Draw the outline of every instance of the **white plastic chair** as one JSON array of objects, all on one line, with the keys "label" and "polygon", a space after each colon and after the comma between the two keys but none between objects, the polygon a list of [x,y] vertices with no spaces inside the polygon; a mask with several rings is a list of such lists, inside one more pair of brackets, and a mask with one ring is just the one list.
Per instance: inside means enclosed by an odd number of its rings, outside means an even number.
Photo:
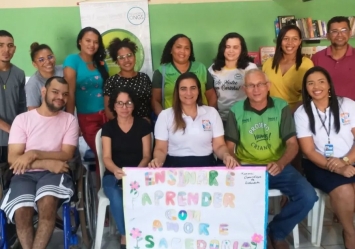
[{"label": "white plastic chair", "polygon": [[[280,197],[283,195],[280,190],[274,189],[269,189],[268,194],[269,197],[273,197],[274,201],[273,203],[275,214],[279,213],[280,211]],[[299,248],[299,231],[298,224],[294,227],[293,232],[293,236],[294,248]],[[277,198],[278,196],[279,198]]]},{"label": "white plastic chair", "polygon": [[315,189],[316,192],[319,199],[318,200],[314,205],[313,209],[310,212],[308,216],[308,226],[311,226],[311,243],[315,246],[320,248],[323,225],[324,218],[325,202],[326,194],[320,190],[319,189]]},{"label": "white plastic chair", "polygon": [[[101,132],[101,128],[97,133],[95,139],[95,144],[99,163],[100,175],[101,186],[99,191],[98,192],[98,207],[97,224],[95,240],[95,244],[94,248],[96,249],[100,249],[102,241],[104,226],[106,212],[106,208],[110,205],[110,201],[109,200],[106,196],[103,190],[102,184],[102,180],[105,169],[102,156],[102,149]],[[115,229],[115,224],[110,214],[110,233],[114,233]]]}]

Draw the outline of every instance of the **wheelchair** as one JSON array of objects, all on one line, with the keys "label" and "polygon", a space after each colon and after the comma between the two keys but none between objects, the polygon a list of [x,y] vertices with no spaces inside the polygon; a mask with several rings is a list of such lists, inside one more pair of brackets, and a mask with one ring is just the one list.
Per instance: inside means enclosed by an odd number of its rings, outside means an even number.
[{"label": "wheelchair", "polygon": [[[77,152],[75,158],[69,162],[70,174],[74,183],[74,194],[69,202],[62,205],[62,219],[58,217],[56,219],[56,227],[63,231],[64,249],[70,249],[81,248],[82,245],[89,249],[93,247],[94,243],[94,238],[96,230],[96,190],[93,188],[94,184],[91,174],[90,167],[92,168],[92,163],[80,160],[81,159]],[[5,213],[0,209],[0,249],[10,249],[20,248],[20,244],[17,238],[15,225],[8,223]],[[0,163],[0,198],[2,199],[6,190],[6,186],[8,187],[12,173],[10,171],[7,163]],[[77,233],[80,227],[81,231],[81,243],[80,245]],[[34,218],[34,226],[39,222],[36,216]]]}]

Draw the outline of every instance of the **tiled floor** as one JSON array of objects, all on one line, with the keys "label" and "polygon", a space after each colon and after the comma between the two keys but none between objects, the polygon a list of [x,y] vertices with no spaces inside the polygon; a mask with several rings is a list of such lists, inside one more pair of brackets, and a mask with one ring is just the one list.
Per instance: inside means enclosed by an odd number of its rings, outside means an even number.
[{"label": "tiled floor", "polygon": [[[320,248],[327,249],[344,249],[344,247],[341,235],[341,228],[340,224],[333,222],[333,215],[331,211],[328,202],[326,205],[323,230],[321,246]],[[301,249],[313,249],[317,248],[311,244],[311,227],[307,227],[307,222],[303,221],[299,226],[300,246]],[[110,235],[107,228],[103,238],[102,248],[107,249],[115,249],[119,248],[119,239],[118,235]],[[56,231],[53,235],[51,242],[48,248],[53,249],[63,249],[62,240],[62,231]],[[291,244],[291,249],[293,248],[293,242],[292,235],[290,235],[287,241]]]}]

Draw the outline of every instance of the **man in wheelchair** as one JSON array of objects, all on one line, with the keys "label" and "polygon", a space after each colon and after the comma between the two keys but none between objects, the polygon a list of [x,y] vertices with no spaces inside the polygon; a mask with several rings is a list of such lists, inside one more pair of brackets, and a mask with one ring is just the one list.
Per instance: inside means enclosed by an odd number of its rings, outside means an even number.
[{"label": "man in wheelchair", "polygon": [[[46,248],[55,226],[57,207],[64,203],[69,201],[74,192],[73,181],[68,173],[69,169],[67,162],[73,158],[78,141],[78,135],[79,129],[76,118],[71,114],[61,111],[67,102],[69,87],[64,78],[56,76],[48,79],[42,91],[42,105],[37,109],[18,115],[15,119],[11,127],[9,139],[8,160],[10,167],[14,174],[11,180],[9,188],[3,200],[0,208],[5,212],[8,219],[16,225],[17,235],[23,249],[37,249]],[[38,212],[38,227],[34,236],[33,218],[34,212]]]}]

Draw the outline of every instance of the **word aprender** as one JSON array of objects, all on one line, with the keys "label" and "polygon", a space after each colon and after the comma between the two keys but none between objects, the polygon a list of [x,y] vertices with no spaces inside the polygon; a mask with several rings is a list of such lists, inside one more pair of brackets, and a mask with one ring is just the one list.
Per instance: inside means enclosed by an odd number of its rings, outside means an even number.
[{"label": "word aprender", "polygon": [[[172,186],[176,186],[183,187],[189,185],[200,185],[219,186],[218,177],[218,172],[215,170],[206,170],[192,171],[181,169],[176,170],[172,169],[173,170],[166,170],[158,171],[160,170],[149,171],[145,172],[145,185],[147,186],[161,184],[167,184]],[[224,184],[227,186],[234,187],[235,173],[232,171],[227,172]]]}]

